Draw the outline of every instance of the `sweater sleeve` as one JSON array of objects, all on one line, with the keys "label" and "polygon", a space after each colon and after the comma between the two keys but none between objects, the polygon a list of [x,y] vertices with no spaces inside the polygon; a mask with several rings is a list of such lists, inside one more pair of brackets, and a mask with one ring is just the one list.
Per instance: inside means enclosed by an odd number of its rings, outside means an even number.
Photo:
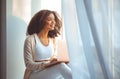
[{"label": "sweater sleeve", "polygon": [[32,42],[30,38],[26,38],[25,42],[24,43],[24,59],[26,68],[30,70],[42,70],[46,67],[44,66],[50,63],[48,62],[44,62],[46,61],[42,62],[35,62],[33,56]]}]

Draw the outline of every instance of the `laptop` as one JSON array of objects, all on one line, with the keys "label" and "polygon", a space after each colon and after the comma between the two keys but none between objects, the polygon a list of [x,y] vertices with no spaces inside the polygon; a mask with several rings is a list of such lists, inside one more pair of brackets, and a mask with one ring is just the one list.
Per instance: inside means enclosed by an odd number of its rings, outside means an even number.
[{"label": "laptop", "polygon": [[69,58],[68,54],[67,45],[65,40],[58,40],[58,43],[57,46],[58,44],[57,49],[57,61],[59,62],[63,62],[68,63],[69,62]]}]

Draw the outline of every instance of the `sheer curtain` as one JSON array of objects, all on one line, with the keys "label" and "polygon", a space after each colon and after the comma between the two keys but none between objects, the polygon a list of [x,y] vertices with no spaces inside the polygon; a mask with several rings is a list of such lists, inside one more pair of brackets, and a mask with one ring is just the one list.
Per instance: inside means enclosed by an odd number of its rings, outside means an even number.
[{"label": "sheer curtain", "polygon": [[62,0],[62,11],[64,18],[64,24],[67,43],[70,59],[70,66],[72,70],[73,74],[73,79],[120,79],[120,75],[119,77],[120,71],[120,65],[119,67],[120,59],[119,55],[120,49],[120,39],[119,41],[120,36],[119,34],[120,26],[119,28],[120,22],[120,1],[118,0]]}]

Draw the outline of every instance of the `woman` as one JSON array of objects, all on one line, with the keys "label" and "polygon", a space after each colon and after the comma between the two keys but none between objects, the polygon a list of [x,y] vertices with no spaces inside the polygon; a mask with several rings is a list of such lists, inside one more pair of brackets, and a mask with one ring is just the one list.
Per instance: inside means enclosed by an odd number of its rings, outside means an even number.
[{"label": "woman", "polygon": [[[61,79],[61,78],[66,79],[72,79],[71,71],[69,67],[64,63],[57,63],[57,58],[55,52],[56,48],[56,44],[55,39],[60,33],[60,30],[62,26],[62,23],[60,18],[56,12],[54,11],[46,10],[42,10],[40,11],[34,15],[30,22],[28,26],[27,33],[27,37],[24,44],[24,59],[26,67],[25,73],[24,75],[24,79]],[[59,76],[60,78],[58,78]],[[52,65],[53,64],[55,65]]]}]

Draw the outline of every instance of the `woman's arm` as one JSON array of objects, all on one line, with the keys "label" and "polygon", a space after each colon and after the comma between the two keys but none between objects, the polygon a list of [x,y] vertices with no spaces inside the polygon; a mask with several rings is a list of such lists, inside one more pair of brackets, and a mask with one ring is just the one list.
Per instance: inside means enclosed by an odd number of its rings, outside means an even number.
[{"label": "woman's arm", "polygon": [[25,41],[24,46],[24,59],[26,67],[27,68],[30,70],[43,70],[45,67],[47,65],[51,62],[47,61],[41,62],[35,62],[33,56],[32,43],[31,39],[29,38],[28,37]]}]

